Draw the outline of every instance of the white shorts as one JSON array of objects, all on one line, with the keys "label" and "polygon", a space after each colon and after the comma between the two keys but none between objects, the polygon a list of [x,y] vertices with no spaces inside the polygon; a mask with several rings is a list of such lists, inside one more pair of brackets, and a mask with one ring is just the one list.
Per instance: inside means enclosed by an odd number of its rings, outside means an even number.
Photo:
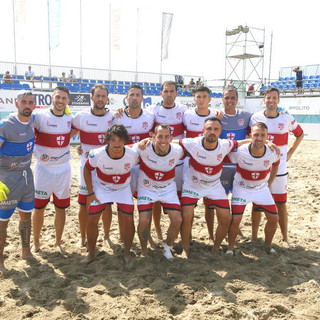
[{"label": "white shorts", "polygon": [[177,189],[175,184],[173,183],[170,187],[166,189],[162,192],[154,192],[147,190],[142,187],[138,188],[138,207],[139,211],[151,210],[154,202],[160,201],[165,212],[166,209],[171,210],[176,210],[180,211],[181,210],[179,198],[177,194]]},{"label": "white shorts", "polygon": [[[130,184],[129,184],[125,187],[124,188],[115,190],[111,189],[107,189],[103,187],[98,183],[94,181],[93,182],[93,190],[97,199],[98,199],[100,203],[113,203],[113,202],[131,205],[135,204],[133,202],[133,201]],[[94,206],[94,203],[90,204]]]},{"label": "white shorts", "polygon": [[270,188],[270,190],[272,194],[275,201],[276,202],[286,202],[287,198],[287,179],[288,175],[287,174],[285,175],[277,176],[274,180]]},{"label": "white shorts", "polygon": [[212,207],[229,208],[229,203],[227,194],[220,181],[221,180],[217,180],[217,182],[212,187],[203,189],[198,189],[191,186],[186,182],[183,185],[182,190],[181,201],[182,205],[195,205],[198,199],[206,197],[207,199],[207,204],[210,208]]},{"label": "white shorts", "polygon": [[52,194],[54,195],[54,202],[56,206],[64,208],[70,205],[71,176],[71,167],[69,162],[60,165],[56,167],[42,166],[36,162],[34,173],[35,189],[35,207],[40,208],[46,206]]},{"label": "white shorts", "polygon": [[276,214],[277,211],[274,200],[270,191],[267,185],[263,188],[256,191],[249,191],[234,183],[231,202],[232,208],[232,215],[238,215],[243,213],[245,206],[249,203],[254,203],[254,210],[259,211],[264,210]]}]

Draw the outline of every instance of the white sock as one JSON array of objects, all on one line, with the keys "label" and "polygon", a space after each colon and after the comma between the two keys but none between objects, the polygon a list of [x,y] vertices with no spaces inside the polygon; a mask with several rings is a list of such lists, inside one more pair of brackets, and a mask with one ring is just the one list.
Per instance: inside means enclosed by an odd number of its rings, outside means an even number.
[{"label": "white sock", "polygon": [[169,259],[173,259],[174,257],[171,252],[171,246],[170,246],[166,244],[164,246],[164,254],[162,254],[166,257],[165,258]]}]

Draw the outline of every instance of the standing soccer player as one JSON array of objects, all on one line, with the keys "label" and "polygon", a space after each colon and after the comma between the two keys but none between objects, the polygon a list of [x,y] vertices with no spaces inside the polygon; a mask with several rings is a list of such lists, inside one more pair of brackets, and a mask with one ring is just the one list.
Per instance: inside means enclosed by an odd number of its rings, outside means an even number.
[{"label": "standing soccer player", "polygon": [[[105,144],[104,137],[107,130],[112,124],[113,114],[106,107],[108,100],[108,88],[101,84],[96,84],[91,90],[91,99],[93,103],[93,107],[89,110],[86,110],[79,113],[74,117],[72,128],[79,132],[82,151],[80,158],[79,189],[78,201],[80,205],[79,212],[79,222],[81,238],[81,244],[83,247],[86,243],[86,234],[88,214],[86,207],[88,191],[83,176],[83,169],[90,150],[98,148]],[[112,219],[112,210],[110,205],[107,205],[102,217],[105,233],[104,238],[111,246],[112,244],[109,235],[110,226]]]},{"label": "standing soccer player", "polygon": [[[276,204],[279,216],[279,223],[282,235],[282,239],[285,244],[289,246],[288,237],[288,216],[286,204],[287,198],[287,179],[288,173],[286,164],[290,159],[300,144],[304,136],[303,130],[291,115],[287,113],[280,114],[278,111],[278,105],[280,101],[279,94],[279,90],[275,88],[269,88],[265,92],[264,102],[266,106],[265,110],[254,114],[251,119],[250,124],[251,128],[256,122],[262,122],[266,124],[268,128],[268,139],[278,146],[281,152],[279,169],[277,175],[272,184],[270,189]],[[256,239],[261,218],[261,214],[256,210],[252,212],[252,239]],[[295,135],[295,140],[288,151],[288,137],[290,131]]]},{"label": "standing soccer player", "polygon": [[16,104],[17,110],[17,114],[11,115],[0,122],[0,272],[6,271],[3,254],[7,235],[7,228],[9,220],[17,207],[20,218],[19,227],[22,245],[22,258],[26,259],[32,256],[30,250],[31,218],[31,213],[34,207],[34,185],[32,172],[30,168],[32,153],[34,146],[34,117],[31,115],[35,107],[34,97],[31,91],[28,91],[18,94]]},{"label": "standing soccer player", "polygon": [[[44,220],[44,212],[52,193],[55,210],[55,218],[54,223],[55,227],[56,239],[55,246],[59,249],[61,253],[65,253],[61,245],[61,240],[65,224],[65,210],[70,204],[71,173],[70,158],[71,160],[70,148],[70,144],[72,120],[72,115],[64,113],[69,101],[69,90],[63,86],[59,86],[54,89],[52,100],[52,108],[41,111],[36,116],[35,123],[36,137],[34,153],[36,159],[35,172],[35,208],[33,218],[33,225],[34,245],[36,253],[40,248],[40,235]],[[77,133],[74,130],[73,134]]]}]

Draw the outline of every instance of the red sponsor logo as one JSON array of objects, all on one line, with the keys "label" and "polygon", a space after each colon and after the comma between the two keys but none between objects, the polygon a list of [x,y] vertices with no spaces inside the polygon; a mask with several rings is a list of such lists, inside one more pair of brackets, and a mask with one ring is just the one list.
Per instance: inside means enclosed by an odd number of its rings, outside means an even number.
[{"label": "red sponsor logo", "polygon": [[164,174],[160,172],[156,172],[155,175],[155,179],[157,180],[161,180],[163,178]]},{"label": "red sponsor logo", "polygon": [[26,147],[28,152],[30,152],[32,148],[33,144],[32,142],[29,142]]},{"label": "red sponsor logo", "polygon": [[235,138],[235,134],[231,132],[227,134],[227,137],[229,140],[233,140]]},{"label": "red sponsor logo", "polygon": [[58,136],[56,140],[58,145],[61,146],[62,146],[65,140],[65,137],[63,136]]},{"label": "red sponsor logo", "polygon": [[169,166],[173,166],[175,161],[174,159],[170,159],[169,162]]}]

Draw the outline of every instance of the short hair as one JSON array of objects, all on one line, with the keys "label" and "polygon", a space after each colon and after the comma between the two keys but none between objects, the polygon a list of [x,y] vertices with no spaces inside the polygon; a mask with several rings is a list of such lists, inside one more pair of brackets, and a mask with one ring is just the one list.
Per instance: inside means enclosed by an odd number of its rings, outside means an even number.
[{"label": "short hair", "polygon": [[262,129],[266,129],[268,132],[268,129],[267,125],[263,122],[259,122],[255,123],[254,125],[252,125],[251,129],[255,128],[253,127],[258,127]]},{"label": "short hair", "polygon": [[115,124],[108,128],[108,129],[105,135],[104,140],[106,143],[110,140],[112,135],[116,135],[117,136],[121,139],[125,139],[124,140],[126,144],[129,142],[130,138],[127,130],[123,125]]},{"label": "short hair", "polygon": [[224,96],[224,94],[230,92],[235,92],[238,99],[238,92],[236,88],[233,88],[229,87],[229,88],[224,89],[223,94],[223,98]]},{"label": "short hair", "polygon": [[107,96],[109,94],[109,90],[108,89],[105,85],[101,84],[95,84],[91,89],[90,91],[92,96],[94,95],[95,91],[95,90],[99,89],[108,91],[107,92]]},{"label": "short hair", "polygon": [[32,91],[23,90],[25,91],[21,91],[17,96],[17,100],[18,98],[19,100],[23,98],[24,97],[29,96],[33,96],[33,95]]},{"label": "short hair", "polygon": [[205,86],[198,86],[193,89],[193,93],[196,94],[198,92],[207,92],[209,95],[210,97],[211,92],[209,88]]},{"label": "short hair", "polygon": [[154,134],[154,135],[158,135],[157,134],[160,128],[164,129],[168,129],[171,137],[171,129],[169,125],[167,124],[159,124],[155,127]]},{"label": "short hair", "polygon": [[54,93],[58,90],[68,93],[67,94],[69,98],[69,93],[70,95],[69,90],[67,87],[63,86],[58,86],[54,89]]},{"label": "short hair", "polygon": [[168,80],[170,81],[166,81],[162,83],[161,87],[161,91],[163,91],[164,86],[175,86],[175,90],[177,91],[178,87],[177,83],[174,81]]},{"label": "short hair", "polygon": [[280,96],[280,91],[276,88],[275,87],[271,87],[271,88],[266,89],[264,93],[264,97],[265,96],[270,93],[273,92],[277,92],[279,98]]},{"label": "short hair", "polygon": [[209,121],[219,122],[221,126],[221,120],[215,117],[210,117],[208,118],[204,121],[204,124],[208,122]]},{"label": "short hair", "polygon": [[143,97],[143,90],[141,86],[137,84],[131,84],[128,89],[127,94],[130,90],[131,89],[137,89],[141,90],[142,95]]}]

